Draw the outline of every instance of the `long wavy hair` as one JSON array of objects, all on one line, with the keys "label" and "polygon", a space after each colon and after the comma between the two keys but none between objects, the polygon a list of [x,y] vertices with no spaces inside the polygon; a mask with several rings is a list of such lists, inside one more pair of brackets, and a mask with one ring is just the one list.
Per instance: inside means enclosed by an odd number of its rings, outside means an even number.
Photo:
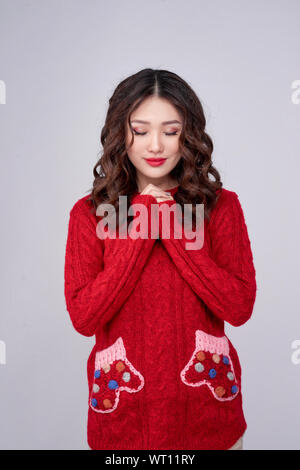
[{"label": "long wavy hair", "polygon": [[[125,147],[126,131],[126,120],[132,133],[131,146],[134,140],[134,135],[130,120],[132,112],[149,96],[155,96],[167,99],[178,111],[183,121],[182,129],[179,140],[179,150],[181,154],[181,158],[174,169],[170,172],[170,176],[178,181],[178,189],[174,196],[175,201],[183,207],[184,204],[192,204],[192,220],[194,226],[196,209],[195,204],[204,203],[204,218],[209,220],[211,211],[216,204],[219,195],[215,192],[223,187],[218,170],[212,164],[213,143],[211,137],[205,132],[206,122],[202,105],[199,99],[188,83],[176,74],[166,70],[157,70],[146,68],[120,82],[111,96],[105,122],[101,132],[101,141],[103,148],[103,152],[93,169],[94,180],[88,200],[92,201],[92,209],[94,213],[100,203],[111,204],[116,208],[116,222],[118,226],[119,195],[126,195],[131,205],[133,194],[138,191],[136,176],[136,170],[129,158]],[[132,216],[128,216],[128,222],[132,220]],[[214,180],[209,179],[209,175],[213,176]]]}]

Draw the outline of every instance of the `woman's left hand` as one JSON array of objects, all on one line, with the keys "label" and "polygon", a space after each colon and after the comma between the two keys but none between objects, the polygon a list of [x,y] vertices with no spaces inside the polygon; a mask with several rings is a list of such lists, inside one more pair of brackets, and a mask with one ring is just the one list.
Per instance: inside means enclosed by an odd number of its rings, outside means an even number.
[{"label": "woman's left hand", "polygon": [[174,200],[174,197],[173,199],[172,195],[165,191],[152,184],[148,184],[141,193],[141,195],[146,194],[154,196],[156,198],[157,202],[162,202],[168,200]]}]

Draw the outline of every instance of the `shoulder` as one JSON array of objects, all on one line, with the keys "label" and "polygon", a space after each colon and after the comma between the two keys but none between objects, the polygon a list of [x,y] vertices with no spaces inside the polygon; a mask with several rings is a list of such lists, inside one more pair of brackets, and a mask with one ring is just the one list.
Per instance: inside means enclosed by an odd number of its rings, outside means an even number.
[{"label": "shoulder", "polygon": [[70,210],[70,217],[78,219],[79,218],[89,219],[93,224],[96,224],[98,220],[93,202],[91,198],[91,194],[82,197],[77,200],[73,205]]},{"label": "shoulder", "polygon": [[72,213],[83,212],[83,213],[86,212],[87,213],[92,211],[93,207],[93,203],[91,199],[90,200],[91,196],[90,194],[87,195],[82,197],[76,201],[75,202],[71,208],[70,212]]},{"label": "shoulder", "polygon": [[231,218],[238,214],[242,213],[242,210],[238,195],[236,192],[223,187],[216,191],[218,198],[215,206],[211,212],[210,226],[214,226],[219,220],[224,218],[226,213]]},{"label": "shoulder", "polygon": [[217,211],[221,208],[227,207],[232,205],[235,204],[238,199],[238,196],[236,192],[230,190],[223,187],[215,192],[218,196],[217,202],[212,213]]}]

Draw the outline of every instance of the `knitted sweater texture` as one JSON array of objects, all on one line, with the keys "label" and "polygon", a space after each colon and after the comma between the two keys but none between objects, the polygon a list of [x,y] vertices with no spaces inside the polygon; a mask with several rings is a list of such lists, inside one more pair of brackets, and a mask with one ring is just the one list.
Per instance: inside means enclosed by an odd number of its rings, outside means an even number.
[{"label": "knitted sweater texture", "polygon": [[[170,238],[162,237],[162,217],[156,220],[159,237],[151,239],[151,204],[173,206],[174,201],[158,203],[153,196],[135,193],[132,202],[147,206],[148,238],[99,238],[96,230],[100,217],[92,213],[92,204],[87,195],[76,202],[70,212],[65,262],[65,292],[66,306],[75,329],[84,336],[95,336],[95,344],[87,360],[88,402],[87,442],[92,449],[126,450],[130,449],[169,450],[228,449],[243,435],[247,427],[243,411],[241,366],[236,349],[224,332],[224,321],[236,327],[245,324],[252,314],[256,296],[256,276],[250,242],[242,208],[236,193],[222,188],[209,222],[205,221],[204,243],[202,248],[194,250],[186,249],[187,238],[175,238],[176,217],[171,217]],[[174,196],[178,187],[167,190]]]}]

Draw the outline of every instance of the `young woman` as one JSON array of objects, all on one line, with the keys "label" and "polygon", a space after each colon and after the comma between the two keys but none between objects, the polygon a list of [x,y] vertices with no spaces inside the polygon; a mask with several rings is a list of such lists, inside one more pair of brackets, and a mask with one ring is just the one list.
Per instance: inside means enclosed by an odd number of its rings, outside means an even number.
[{"label": "young woman", "polygon": [[[101,137],[104,153],[94,168],[94,181],[92,190],[74,204],[70,212],[65,263],[65,291],[66,305],[74,328],[84,336],[95,336],[95,344],[87,361],[88,397],[88,419],[87,438],[90,449],[176,449],[241,449],[243,435],[247,427],[242,406],[241,367],[236,349],[224,332],[225,321],[236,327],[242,325],[251,317],[256,296],[255,268],[243,211],[236,193],[224,188],[218,172],[212,165],[213,142],[205,130],[206,122],[201,103],[191,87],[176,74],[163,70],[145,69],[122,81],[112,95]],[[191,207],[193,228],[196,220],[196,206],[204,208],[204,240],[200,248],[186,249],[191,239],[183,232],[179,239],[176,233],[181,218],[175,215],[165,220],[162,211],[174,207]],[[99,229],[105,213],[98,213],[100,207],[113,208],[116,216],[121,214],[121,199],[122,195],[130,206],[140,208],[116,220],[116,230],[104,237],[105,228]],[[121,221],[126,222],[127,238],[120,235]],[[142,226],[141,235],[135,236]],[[154,205],[158,211],[151,212]]]}]

